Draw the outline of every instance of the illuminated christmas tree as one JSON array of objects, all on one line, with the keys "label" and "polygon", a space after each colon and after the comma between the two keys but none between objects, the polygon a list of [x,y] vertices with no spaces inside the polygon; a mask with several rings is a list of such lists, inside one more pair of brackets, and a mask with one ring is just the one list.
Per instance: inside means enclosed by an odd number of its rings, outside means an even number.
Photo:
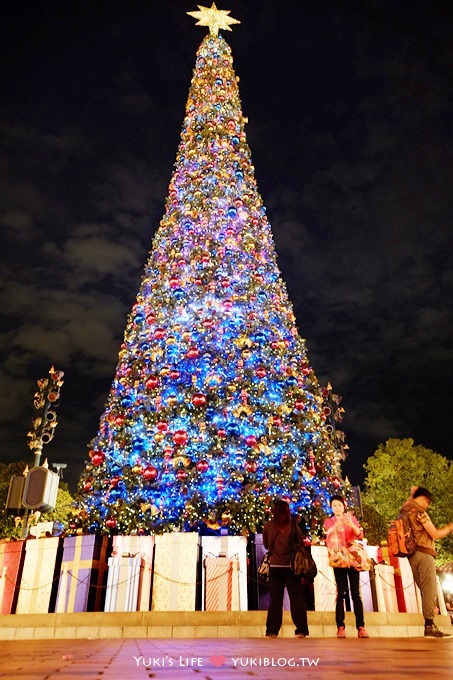
[{"label": "illuminated christmas tree", "polygon": [[165,214],[157,230],[136,300],[127,323],[116,372],[97,435],[91,444],[90,460],[79,482],[82,510],[73,526],[85,525],[91,532],[159,532],[193,528],[210,512],[227,515],[230,533],[259,530],[269,516],[275,498],[286,498],[312,534],[316,532],[326,512],[330,495],[344,485],[340,476],[340,458],[331,440],[323,395],[308,359],[304,340],[299,336],[292,307],[279,271],[271,230],[256,183],[245,127],[230,48],[218,31],[238,22],[214,6],[190,13],[210,28],[197,53],[174,171],[170,182]]}]

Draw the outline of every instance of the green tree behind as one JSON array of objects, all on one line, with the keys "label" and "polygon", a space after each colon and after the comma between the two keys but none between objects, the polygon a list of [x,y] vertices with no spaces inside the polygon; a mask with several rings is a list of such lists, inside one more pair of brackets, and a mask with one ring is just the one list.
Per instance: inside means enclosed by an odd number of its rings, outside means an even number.
[{"label": "green tree behind", "polygon": [[[369,542],[378,545],[387,538],[387,530],[390,523],[397,515],[402,505],[408,497],[412,486],[422,486],[430,490],[434,497],[433,502],[429,509],[429,514],[434,524],[439,527],[453,520],[453,464],[447,458],[421,445],[415,445],[413,438],[405,439],[390,439],[379,445],[375,453],[369,458],[364,466],[367,473],[362,496],[366,534]],[[436,542],[439,563],[453,560],[453,537],[450,533],[446,538]]]}]

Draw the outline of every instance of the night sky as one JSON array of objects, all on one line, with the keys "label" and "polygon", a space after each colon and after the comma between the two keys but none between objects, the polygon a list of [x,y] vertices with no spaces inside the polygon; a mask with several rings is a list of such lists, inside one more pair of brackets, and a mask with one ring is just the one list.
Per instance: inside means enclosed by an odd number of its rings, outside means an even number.
[{"label": "night sky", "polygon": [[[452,271],[451,109],[452,21],[451,2],[384,0],[218,0],[217,5],[242,23],[223,35],[232,49],[258,186],[271,224],[280,265],[315,375],[342,397],[346,415],[342,424],[350,450],[343,471],[355,485],[364,479],[363,463],[388,437],[409,438],[451,459]],[[52,363],[65,372],[55,438],[43,451],[51,462],[67,462],[65,477],[73,491],[109,392],[128,314],[136,296],[152,238],[164,212],[164,202],[176,154],[196,51],[207,31],[185,13],[198,9],[194,0],[16,0],[1,11],[0,191],[0,461],[34,460],[25,438],[31,424],[36,379],[46,376]]]}]

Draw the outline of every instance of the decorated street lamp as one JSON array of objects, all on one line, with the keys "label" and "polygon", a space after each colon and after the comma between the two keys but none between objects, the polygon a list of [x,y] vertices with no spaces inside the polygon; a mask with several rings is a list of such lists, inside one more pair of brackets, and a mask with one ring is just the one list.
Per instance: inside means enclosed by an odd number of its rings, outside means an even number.
[{"label": "decorated street lamp", "polygon": [[15,476],[11,478],[6,506],[7,510],[14,510],[18,512],[25,508],[23,523],[23,535],[26,536],[28,514],[30,510],[42,512],[53,510],[55,506],[59,483],[59,475],[48,468],[47,459],[42,466],[40,463],[43,447],[53,439],[58,422],[56,413],[54,409],[58,406],[60,397],[60,389],[63,384],[63,371],[56,370],[53,365],[49,371],[49,377],[37,380],[38,390],[34,396],[34,406],[38,413],[32,420],[32,429],[27,433],[28,445],[34,454],[34,465],[28,472],[28,467],[23,476]]},{"label": "decorated street lamp", "polygon": [[37,380],[38,390],[34,396],[34,407],[38,411],[38,415],[32,420],[32,430],[28,432],[27,436],[29,439],[28,446],[35,453],[34,467],[39,466],[42,453],[43,446],[48,443],[53,439],[56,427],[58,423],[57,419],[57,415],[54,409],[58,406],[60,397],[60,389],[64,382],[63,380],[64,372],[57,370],[52,366],[49,372],[49,378],[41,379]]}]

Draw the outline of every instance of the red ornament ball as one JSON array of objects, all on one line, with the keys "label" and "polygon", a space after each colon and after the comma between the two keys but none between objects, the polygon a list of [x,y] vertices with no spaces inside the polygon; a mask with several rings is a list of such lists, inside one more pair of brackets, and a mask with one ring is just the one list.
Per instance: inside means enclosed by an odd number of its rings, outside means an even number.
[{"label": "red ornament ball", "polygon": [[181,446],[187,443],[188,437],[187,432],[184,430],[178,430],[174,432],[173,437],[173,442],[177,445]]},{"label": "red ornament ball", "polygon": [[178,480],[182,481],[186,479],[187,478],[187,474],[186,470],[182,469],[178,469],[176,472],[176,476]]},{"label": "red ornament ball", "polygon": [[257,471],[258,466],[256,461],[247,461],[245,465],[245,470],[246,468],[247,472],[254,473]]},{"label": "red ornament ball", "polygon": [[102,465],[102,464],[105,460],[105,454],[101,451],[94,451],[91,457],[91,462],[92,460],[93,465],[98,466]]},{"label": "red ornament ball", "polygon": [[245,438],[245,442],[248,446],[252,447],[256,445],[257,441],[256,437],[253,435],[249,435]]},{"label": "red ornament ball", "polygon": [[154,481],[157,479],[158,475],[158,471],[156,467],[152,466],[148,466],[142,470],[142,474],[143,478],[147,481]]},{"label": "red ornament ball", "polygon": [[107,518],[105,523],[108,528],[111,529],[115,528],[117,524],[116,519],[111,517],[110,517],[108,518]]},{"label": "red ornament ball", "polygon": [[195,393],[192,398],[192,402],[195,407],[202,407],[206,405],[207,400],[205,395],[201,393]]},{"label": "red ornament ball", "polygon": [[155,376],[151,376],[146,380],[145,385],[147,389],[155,389],[159,384],[159,379]]},{"label": "red ornament ball", "polygon": [[196,467],[198,471],[203,473],[207,471],[209,467],[209,463],[207,460],[203,459],[199,461],[198,461],[196,465]]}]

